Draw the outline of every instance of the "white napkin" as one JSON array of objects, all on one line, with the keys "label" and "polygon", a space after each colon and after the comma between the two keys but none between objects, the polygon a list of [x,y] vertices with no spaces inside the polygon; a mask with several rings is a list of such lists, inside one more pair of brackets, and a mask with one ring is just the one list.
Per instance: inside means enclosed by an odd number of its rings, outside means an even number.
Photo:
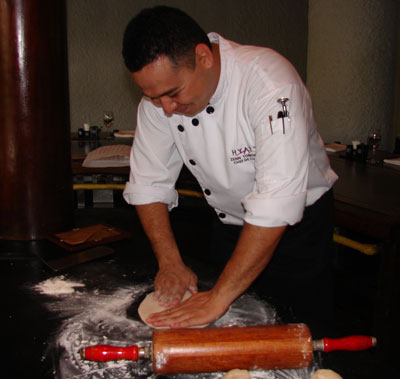
[{"label": "white napkin", "polygon": [[392,164],[396,165],[400,165],[400,157],[398,158],[388,159],[384,159],[384,163]]},{"label": "white napkin", "polygon": [[331,144],[326,144],[325,147],[326,151],[331,152],[336,152],[345,151],[347,146],[342,144],[334,143],[329,143]]},{"label": "white napkin", "polygon": [[114,133],[114,136],[120,138],[133,138],[135,135],[135,130],[127,130],[125,131],[121,131]]},{"label": "white napkin", "polygon": [[90,152],[86,157],[81,166],[88,167],[122,167],[130,165],[129,161],[131,146],[125,145],[106,145],[98,148]]}]

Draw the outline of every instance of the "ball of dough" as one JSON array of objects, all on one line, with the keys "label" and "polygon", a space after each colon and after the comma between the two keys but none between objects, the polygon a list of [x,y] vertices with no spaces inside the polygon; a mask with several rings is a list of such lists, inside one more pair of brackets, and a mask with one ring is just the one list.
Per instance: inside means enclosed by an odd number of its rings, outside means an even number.
[{"label": "ball of dough", "polygon": [[234,369],[229,371],[221,378],[224,379],[252,379],[251,375],[249,373],[247,370]]},{"label": "ball of dough", "polygon": [[312,379],[344,379],[340,375],[333,371],[328,369],[320,369],[316,371],[315,371],[311,378]]}]

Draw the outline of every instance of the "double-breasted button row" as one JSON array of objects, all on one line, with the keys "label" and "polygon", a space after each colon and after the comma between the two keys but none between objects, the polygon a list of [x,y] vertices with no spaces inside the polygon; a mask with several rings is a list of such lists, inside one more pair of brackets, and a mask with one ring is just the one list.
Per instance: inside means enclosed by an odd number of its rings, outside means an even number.
[{"label": "double-breasted button row", "polygon": [[[213,106],[209,106],[206,108],[206,112],[209,114],[215,113],[214,112],[215,110]],[[199,119],[195,118],[193,118],[192,121],[191,120],[193,126],[198,126],[200,124]],[[185,129],[183,125],[179,124],[177,127],[180,132],[183,132]]]},{"label": "double-breasted button row", "polygon": [[[206,107],[206,111],[209,115],[210,114],[214,113],[215,109],[211,106]],[[192,121],[191,120],[193,126],[198,126],[200,123],[198,119],[197,118],[193,118]],[[177,127],[180,132],[184,132],[185,130],[184,126],[180,124]],[[205,189],[204,192],[207,196],[211,195],[211,191],[209,189]],[[189,162],[192,166],[196,166],[196,162],[192,159],[190,159]],[[225,217],[225,215],[221,216],[222,214],[220,216],[221,218]]]},{"label": "double-breasted button row", "polygon": [[[192,125],[194,126],[198,126],[199,124],[199,120],[195,118],[196,119],[192,119]],[[177,127],[180,132],[184,132],[185,129],[183,125],[179,124]]]}]

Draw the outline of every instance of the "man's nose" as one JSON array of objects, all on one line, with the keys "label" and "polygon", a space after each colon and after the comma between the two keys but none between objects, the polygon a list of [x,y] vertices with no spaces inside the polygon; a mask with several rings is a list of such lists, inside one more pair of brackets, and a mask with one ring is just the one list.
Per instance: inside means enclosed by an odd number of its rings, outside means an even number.
[{"label": "man's nose", "polygon": [[164,111],[167,115],[171,115],[176,109],[178,105],[177,102],[170,98],[166,96],[162,97],[161,96],[160,100],[162,107]]}]

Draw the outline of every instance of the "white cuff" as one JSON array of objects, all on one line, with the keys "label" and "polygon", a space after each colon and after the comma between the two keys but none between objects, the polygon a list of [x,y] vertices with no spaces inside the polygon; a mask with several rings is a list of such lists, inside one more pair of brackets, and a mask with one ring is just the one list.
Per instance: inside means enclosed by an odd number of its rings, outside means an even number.
[{"label": "white cuff", "polygon": [[169,212],[178,205],[178,194],[176,190],[168,188],[143,185],[131,182],[127,182],[123,195],[124,198],[127,203],[133,205],[141,205],[153,203],[157,202],[161,202],[167,204]]},{"label": "white cuff", "polygon": [[271,227],[287,225],[292,225],[298,222],[302,219],[306,201],[306,192],[303,192],[296,195],[285,197],[271,198],[269,195],[261,193],[252,193],[246,196],[242,201],[245,211],[245,215],[244,219],[247,223],[259,226],[267,227]]}]

